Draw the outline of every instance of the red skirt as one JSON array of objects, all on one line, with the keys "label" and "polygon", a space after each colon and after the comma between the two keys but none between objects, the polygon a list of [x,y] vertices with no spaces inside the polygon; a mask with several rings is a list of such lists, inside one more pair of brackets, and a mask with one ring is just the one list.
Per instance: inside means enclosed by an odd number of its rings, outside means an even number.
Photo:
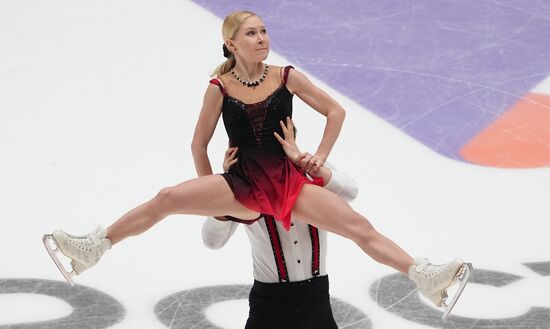
[{"label": "red skirt", "polygon": [[303,185],[308,184],[324,185],[322,177],[310,181],[301,169],[294,164],[284,155],[276,155],[263,152],[257,148],[244,152],[239,150],[238,161],[230,168],[228,173],[222,174],[233,192],[236,199],[246,207],[263,215],[270,215],[281,221],[284,228],[289,231],[291,222],[291,211]]}]

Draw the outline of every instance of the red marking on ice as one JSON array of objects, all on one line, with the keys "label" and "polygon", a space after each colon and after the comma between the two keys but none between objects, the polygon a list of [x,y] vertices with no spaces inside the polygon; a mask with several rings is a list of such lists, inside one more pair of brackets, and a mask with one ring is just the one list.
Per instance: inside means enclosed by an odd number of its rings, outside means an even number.
[{"label": "red marking on ice", "polygon": [[509,168],[529,168],[550,166],[550,95],[535,93],[529,93],[510,109],[462,147],[460,153],[466,161],[487,166]]}]

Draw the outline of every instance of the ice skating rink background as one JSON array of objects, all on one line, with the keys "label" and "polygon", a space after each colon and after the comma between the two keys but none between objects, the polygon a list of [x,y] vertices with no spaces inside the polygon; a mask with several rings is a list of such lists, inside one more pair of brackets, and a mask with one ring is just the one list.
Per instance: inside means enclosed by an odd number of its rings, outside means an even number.
[{"label": "ice skating rink background", "polygon": [[[250,248],[243,230],[239,230],[223,250],[206,250],[201,241],[202,217],[171,216],[140,237],[130,238],[107,253],[98,266],[77,278],[78,286],[68,289],[41,244],[42,235],[59,228],[82,235],[98,225],[107,226],[126,211],[154,196],[160,188],[196,177],[189,145],[210,73],[222,61],[221,18],[234,9],[251,9],[263,16],[273,41],[269,64],[294,65],[342,104],[347,111],[345,126],[328,161],[357,180],[360,191],[352,206],[371,220],[376,227],[414,255],[426,255],[438,264],[458,255],[474,264],[476,271],[449,323],[439,322],[440,313],[423,300],[403,277],[365,256],[351,241],[329,234],[328,267],[334,311],[341,328],[550,328],[550,131],[550,28],[550,6],[542,1],[354,1],[277,2],[165,0],[70,1],[0,0],[0,259],[0,328],[243,328],[247,315],[247,289],[252,280]],[[299,130],[298,141],[303,150],[314,151],[321,138],[324,120],[295,97],[294,119]],[[208,151],[214,168],[219,172],[227,141],[221,120]]]}]

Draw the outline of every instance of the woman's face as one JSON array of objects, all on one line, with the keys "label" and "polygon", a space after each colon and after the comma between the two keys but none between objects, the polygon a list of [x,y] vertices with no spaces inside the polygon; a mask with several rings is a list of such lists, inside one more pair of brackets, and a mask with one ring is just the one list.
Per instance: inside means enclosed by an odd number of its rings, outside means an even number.
[{"label": "woman's face", "polygon": [[228,46],[233,53],[244,60],[250,62],[260,62],[265,60],[269,54],[270,46],[269,37],[264,24],[260,17],[256,16],[252,16],[246,20],[237,32],[234,38],[230,40]]}]

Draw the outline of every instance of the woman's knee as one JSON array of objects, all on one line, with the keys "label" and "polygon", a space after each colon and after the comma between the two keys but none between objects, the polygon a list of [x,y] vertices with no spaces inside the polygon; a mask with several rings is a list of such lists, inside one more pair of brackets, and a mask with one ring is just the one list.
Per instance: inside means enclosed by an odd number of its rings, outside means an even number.
[{"label": "woman's knee", "polygon": [[178,195],[179,194],[174,187],[165,187],[160,190],[157,194],[153,200],[153,205],[161,212],[169,212],[172,207],[177,203]]}]

